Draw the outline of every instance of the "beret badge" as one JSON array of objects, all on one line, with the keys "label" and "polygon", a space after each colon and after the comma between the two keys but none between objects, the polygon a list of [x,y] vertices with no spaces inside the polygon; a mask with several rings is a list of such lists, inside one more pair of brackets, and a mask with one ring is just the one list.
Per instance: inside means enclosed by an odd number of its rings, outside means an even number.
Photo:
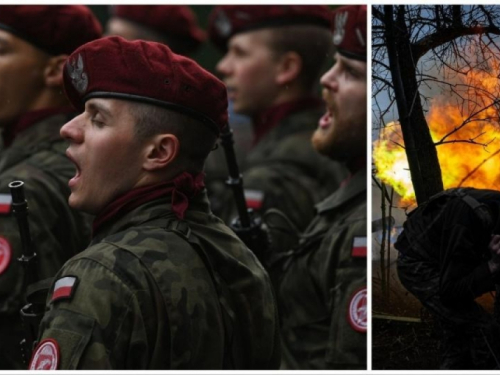
[{"label": "beret badge", "polygon": [[338,45],[337,46],[341,44],[345,36],[345,27],[347,23],[348,16],[348,12],[347,11],[345,12],[341,12],[335,15],[335,21],[333,40],[334,45]]},{"label": "beret badge", "polygon": [[85,74],[83,60],[81,55],[79,54],[77,60],[73,59],[67,65],[67,69],[73,85],[78,92],[78,93],[83,94],[87,90],[88,84],[88,76],[86,72]]},{"label": "beret badge", "polygon": [[231,34],[232,28],[231,22],[229,18],[224,11],[221,10],[218,14],[215,21],[215,29],[216,27],[218,33],[223,37],[227,37]]}]

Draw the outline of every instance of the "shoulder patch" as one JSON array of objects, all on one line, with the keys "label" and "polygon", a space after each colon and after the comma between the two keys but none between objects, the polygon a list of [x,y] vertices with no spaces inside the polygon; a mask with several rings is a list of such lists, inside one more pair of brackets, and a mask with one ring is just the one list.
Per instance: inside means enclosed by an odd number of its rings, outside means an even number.
[{"label": "shoulder patch", "polygon": [[352,246],[352,250],[351,253],[352,257],[366,257],[367,255],[367,237],[354,237]]},{"label": "shoulder patch", "polygon": [[245,189],[244,192],[245,199],[247,204],[248,208],[251,208],[255,210],[259,210],[262,207],[264,199],[264,191],[256,190]]},{"label": "shoulder patch", "polygon": [[0,194],[0,214],[9,214],[11,210],[12,204],[12,196],[9,194]]},{"label": "shoulder patch", "polygon": [[53,302],[62,299],[71,299],[77,287],[78,279],[76,276],[67,276],[57,280],[54,285],[54,290],[51,298],[51,302]]},{"label": "shoulder patch", "polygon": [[354,292],[350,299],[347,314],[347,319],[349,323],[354,330],[358,332],[365,333],[367,332],[367,291],[366,287],[361,289]]},{"label": "shoulder patch", "polygon": [[12,249],[10,244],[7,239],[1,236],[0,237],[0,276],[7,269],[11,261],[12,255]]},{"label": "shoulder patch", "polygon": [[31,370],[55,370],[59,367],[60,353],[59,346],[56,340],[52,339],[45,339],[38,345],[32,357],[31,362],[29,368]]}]

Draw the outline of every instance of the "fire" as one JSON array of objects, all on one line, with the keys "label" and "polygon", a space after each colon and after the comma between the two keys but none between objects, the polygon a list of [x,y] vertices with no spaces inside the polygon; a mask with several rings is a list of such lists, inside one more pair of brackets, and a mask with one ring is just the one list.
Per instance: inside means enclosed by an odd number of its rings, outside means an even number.
[{"label": "fire", "polygon": [[[500,190],[500,124],[499,117],[500,103],[496,103],[494,95],[500,91],[500,61],[491,58],[488,62],[490,68],[479,71],[471,70],[460,76],[461,83],[474,87],[462,93],[475,100],[466,101],[466,105],[461,105],[455,97],[442,95],[433,99],[427,117],[427,122],[434,142],[446,142],[437,146],[438,156],[441,168],[444,187],[449,188],[458,186],[494,189]],[[383,182],[392,186],[401,197],[401,204],[408,205],[416,203],[404,147],[404,143],[398,123],[389,123],[381,132],[379,139],[374,142],[373,157],[376,169],[376,176]],[[483,93],[478,99],[477,92]]]}]

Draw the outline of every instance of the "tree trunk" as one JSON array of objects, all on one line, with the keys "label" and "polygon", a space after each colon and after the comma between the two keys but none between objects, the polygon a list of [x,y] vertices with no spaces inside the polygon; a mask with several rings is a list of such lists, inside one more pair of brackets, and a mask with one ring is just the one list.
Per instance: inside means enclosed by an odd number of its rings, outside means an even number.
[{"label": "tree trunk", "polygon": [[416,77],[416,67],[417,61],[413,60],[410,38],[405,21],[405,6],[396,6],[396,18],[394,22],[394,6],[384,6],[385,36],[388,53],[389,62],[403,137],[413,185],[415,192],[417,204],[424,202],[433,195],[443,190],[441,172],[436,147],[433,142],[422,108]]}]

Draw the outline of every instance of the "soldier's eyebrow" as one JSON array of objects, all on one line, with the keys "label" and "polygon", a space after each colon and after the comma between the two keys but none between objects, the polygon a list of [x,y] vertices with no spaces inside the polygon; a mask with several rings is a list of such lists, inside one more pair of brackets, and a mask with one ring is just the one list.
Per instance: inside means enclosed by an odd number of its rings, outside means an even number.
[{"label": "soldier's eyebrow", "polygon": [[0,45],[5,46],[9,45],[8,44],[8,41],[4,38],[0,36]]},{"label": "soldier's eyebrow", "polygon": [[113,115],[112,114],[109,109],[105,106],[99,103],[93,102],[87,102],[86,105],[86,110],[88,110],[92,112],[98,112],[107,117],[111,117]]},{"label": "soldier's eyebrow", "polygon": [[360,68],[358,64],[354,63],[350,63],[352,62],[348,59],[343,57],[343,56],[339,56],[337,57],[344,66],[361,75],[365,74],[364,73],[363,69]]}]

